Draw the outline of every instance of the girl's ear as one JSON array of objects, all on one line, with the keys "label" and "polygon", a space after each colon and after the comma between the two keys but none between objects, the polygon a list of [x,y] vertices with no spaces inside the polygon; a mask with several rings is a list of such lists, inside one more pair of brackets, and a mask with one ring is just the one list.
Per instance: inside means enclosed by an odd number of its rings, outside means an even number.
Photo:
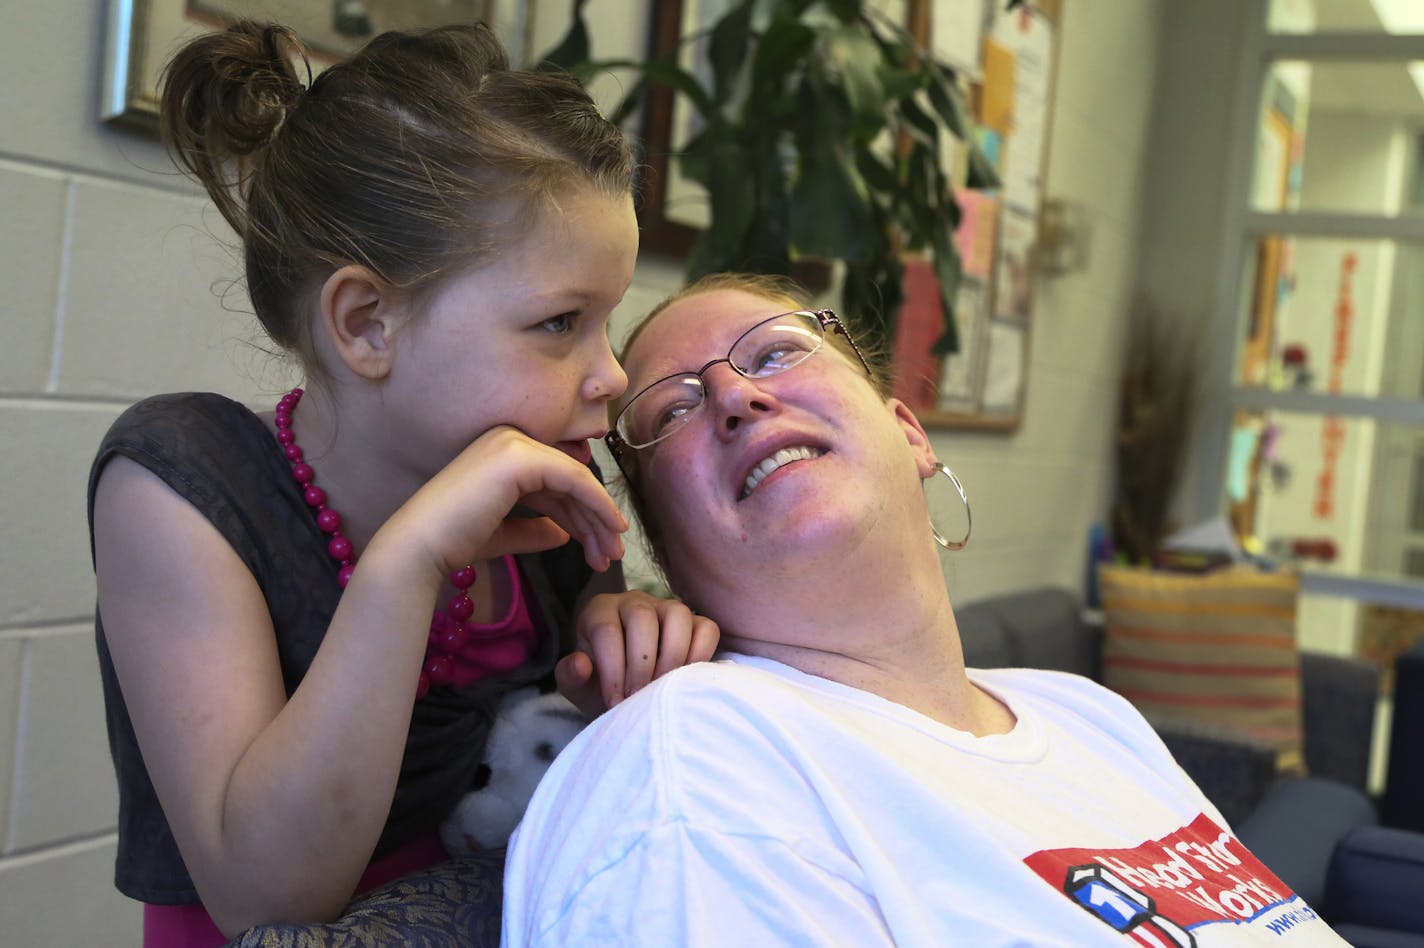
[{"label": "girl's ear", "polygon": [[922,480],[932,476],[936,471],[937,458],[927,433],[912,410],[901,400],[892,398],[888,402],[909,444],[913,450],[919,475]]},{"label": "girl's ear", "polygon": [[400,313],[389,287],[366,267],[348,264],[336,270],[323,284],[320,295],[321,325],[340,359],[357,376],[373,381],[386,378],[394,358],[395,332],[400,323]]}]

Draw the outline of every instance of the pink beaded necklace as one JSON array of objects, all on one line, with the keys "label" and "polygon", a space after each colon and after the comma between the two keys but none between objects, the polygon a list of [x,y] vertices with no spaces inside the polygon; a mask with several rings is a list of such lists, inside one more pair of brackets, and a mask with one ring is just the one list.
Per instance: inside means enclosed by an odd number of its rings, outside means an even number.
[{"label": "pink beaded necklace", "polygon": [[[417,687],[417,699],[424,697],[432,686],[463,685],[470,683],[457,656],[478,653],[480,645],[467,623],[474,611],[474,605],[467,592],[476,580],[476,571],[472,564],[451,572],[450,579],[457,591],[445,610],[435,609],[432,619],[425,658]],[[301,485],[305,502],[315,510],[317,526],[330,537],[327,548],[329,555],[340,564],[337,580],[342,590],[346,587],[355,568],[357,558],[351,541],[341,533],[341,515],[327,505],[325,491],[315,483],[315,470],[305,461],[302,449],[297,445],[292,427],[293,413],[303,394],[299,386],[283,396],[276,405],[274,421],[279,441],[290,464],[293,477]]]}]

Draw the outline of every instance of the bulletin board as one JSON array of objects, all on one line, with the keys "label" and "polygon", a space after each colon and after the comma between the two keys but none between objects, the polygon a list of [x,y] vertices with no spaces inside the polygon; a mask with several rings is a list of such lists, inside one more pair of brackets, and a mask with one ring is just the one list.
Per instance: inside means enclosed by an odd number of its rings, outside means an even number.
[{"label": "bulletin board", "polygon": [[895,395],[907,403],[926,427],[1013,431],[1019,427],[1025,410],[1029,346],[1034,314],[1035,252],[1043,226],[1043,183],[1051,121],[1063,0],[1030,0],[1007,10],[1005,0],[908,0],[908,27],[913,37],[954,68],[965,84],[979,146],[998,172],[1001,186],[991,191],[967,189],[967,149],[952,141],[942,150],[963,216],[955,234],[964,272],[954,311],[960,351],[942,358],[930,350],[942,333],[944,316],[931,260],[912,255],[905,258],[905,296],[894,339]]}]

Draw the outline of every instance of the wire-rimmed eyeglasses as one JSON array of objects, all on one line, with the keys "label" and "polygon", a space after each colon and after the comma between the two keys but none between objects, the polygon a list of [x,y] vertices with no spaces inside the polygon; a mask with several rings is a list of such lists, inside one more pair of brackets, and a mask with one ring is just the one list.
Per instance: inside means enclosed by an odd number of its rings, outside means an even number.
[{"label": "wire-rimmed eyeglasses", "polygon": [[657,380],[634,395],[621,410],[604,441],[616,458],[624,448],[636,450],[648,447],[671,436],[695,417],[706,402],[707,394],[703,376],[711,367],[724,362],[744,378],[761,379],[781,373],[800,364],[823,347],[828,329],[844,336],[867,373],[873,374],[863,354],[838,316],[830,308],[817,311],[794,311],[771,317],[751,327],[732,344],[726,357],[712,360],[694,372],[683,372]]}]

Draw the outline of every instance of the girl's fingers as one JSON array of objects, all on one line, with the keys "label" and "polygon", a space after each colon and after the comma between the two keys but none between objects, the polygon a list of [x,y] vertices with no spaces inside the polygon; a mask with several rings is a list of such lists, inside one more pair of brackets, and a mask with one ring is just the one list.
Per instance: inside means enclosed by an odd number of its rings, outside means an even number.
[{"label": "girl's fingers", "polygon": [[527,473],[527,483],[521,485],[522,493],[517,502],[552,516],[574,518],[563,524],[574,536],[587,536],[599,531],[617,536],[628,529],[628,522],[606,489],[589,469],[554,449],[547,449],[546,463]]},{"label": "girl's fingers", "polygon": [[584,546],[585,556],[591,567],[600,570],[605,569],[611,560],[620,556],[621,540],[616,532],[610,530],[605,522],[592,511],[575,502],[566,506],[568,521],[567,529]]},{"label": "girl's fingers", "polygon": [[655,676],[661,649],[666,646],[670,634],[676,640],[677,632],[669,628],[664,604],[643,596],[624,598],[621,610],[625,656],[624,685],[625,694],[632,694],[649,683]]},{"label": "girl's fingers", "polygon": [[[479,479],[486,483],[504,481],[510,491],[502,502],[509,506],[499,514],[503,517],[517,504],[547,517],[584,547],[586,560],[594,570],[604,570],[624,553],[621,535],[629,525],[609,493],[589,468],[554,448],[531,439],[512,428],[499,428],[481,437],[455,465],[479,468]],[[473,473],[463,469],[458,477],[462,485],[474,482]]]},{"label": "girl's fingers", "polygon": [[546,492],[538,498],[526,498],[523,503],[548,517],[583,546],[586,560],[593,569],[601,571],[607,568],[612,560],[621,558],[623,554],[623,543],[620,535],[609,527],[607,521],[570,497],[552,497]]},{"label": "girl's fingers", "polygon": [[566,656],[555,665],[555,676],[559,692],[589,718],[597,717],[607,708],[598,689],[598,682],[594,679],[592,662],[589,656],[580,650]]},{"label": "girl's fingers", "polygon": [[502,521],[489,538],[488,546],[500,550],[502,555],[540,552],[561,546],[570,540],[570,533],[548,517],[530,518],[510,517]]},{"label": "girl's fingers", "polygon": [[[669,600],[660,604],[661,627],[659,636],[656,667],[650,670],[650,678],[660,677],[668,672],[689,663],[694,621],[694,615],[687,606],[679,602]],[[646,683],[646,679],[639,686]]]},{"label": "girl's fingers", "polygon": [[713,660],[720,638],[720,629],[715,621],[707,617],[693,614],[692,619],[691,643],[688,649],[687,659],[688,663]]},{"label": "girl's fingers", "polygon": [[592,660],[599,690],[607,707],[612,707],[653,680],[683,665],[711,659],[721,635],[713,620],[695,614],[682,602],[658,598],[638,591],[595,595],[586,603],[577,620],[577,643]]},{"label": "girl's fingers", "polygon": [[625,630],[621,624],[615,600],[613,614],[605,618],[596,618],[587,625],[582,636],[593,663],[600,693],[606,707],[611,708],[627,696],[624,641]]}]

